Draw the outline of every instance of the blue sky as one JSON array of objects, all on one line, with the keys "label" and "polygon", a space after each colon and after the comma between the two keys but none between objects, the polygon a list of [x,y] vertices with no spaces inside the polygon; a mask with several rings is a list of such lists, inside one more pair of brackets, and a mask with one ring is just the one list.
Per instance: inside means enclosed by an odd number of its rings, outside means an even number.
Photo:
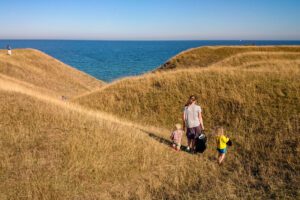
[{"label": "blue sky", "polygon": [[300,0],[0,0],[0,39],[78,39],[121,40],[204,40],[241,39],[300,40]]}]

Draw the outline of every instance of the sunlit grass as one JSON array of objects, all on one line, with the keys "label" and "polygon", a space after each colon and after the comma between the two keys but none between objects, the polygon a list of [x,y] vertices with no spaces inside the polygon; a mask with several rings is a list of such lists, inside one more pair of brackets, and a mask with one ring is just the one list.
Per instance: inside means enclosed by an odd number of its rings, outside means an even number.
[{"label": "sunlit grass", "polygon": [[45,91],[49,94],[59,96],[65,96],[69,98],[95,89],[101,87],[104,83],[101,81],[99,81],[94,78],[71,67],[37,50],[31,49],[17,49],[13,51],[12,56],[8,56],[4,50],[0,50],[0,75],[5,76],[19,82],[23,82],[25,84],[30,84],[36,87],[37,90],[41,90]]},{"label": "sunlit grass", "polygon": [[[285,52],[285,48],[279,48],[278,52],[262,53],[252,47],[251,52],[241,52],[219,60],[202,69],[193,62],[193,67],[180,65],[177,70],[157,72],[135,77],[126,78],[106,85],[90,93],[95,84],[84,78],[77,83],[77,78],[81,79],[81,75],[73,74],[74,82],[70,82],[62,88],[63,83],[56,79],[57,87],[53,88],[39,81],[43,79],[33,72],[31,77],[24,77],[10,73],[0,73],[0,199],[219,199],[297,199],[299,195],[299,154],[300,72],[299,53]],[[191,155],[184,152],[175,152],[166,144],[159,141],[167,141],[174,124],[181,121],[182,106],[190,94],[196,94],[203,109],[204,122],[207,129],[208,141],[208,148],[203,155]],[[211,129],[216,125],[224,125],[226,134],[234,141],[223,166],[217,166],[214,139]],[[71,101],[63,101],[57,98],[61,91],[68,91],[72,86],[79,89],[69,95],[79,95]],[[180,55],[183,60],[192,60],[188,52]],[[22,65],[22,59],[14,61],[12,68]],[[38,71],[37,63],[33,62],[27,66]],[[33,50],[22,53],[30,55]],[[205,56],[218,57],[209,53]],[[88,89],[81,89],[85,83]],[[0,71],[3,70],[0,61]]]}]

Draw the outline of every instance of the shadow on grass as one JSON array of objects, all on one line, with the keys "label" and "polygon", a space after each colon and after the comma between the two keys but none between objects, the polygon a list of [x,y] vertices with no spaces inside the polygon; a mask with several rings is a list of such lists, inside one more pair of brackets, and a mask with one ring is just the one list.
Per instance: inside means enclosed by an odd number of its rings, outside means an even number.
[{"label": "shadow on grass", "polygon": [[[151,138],[161,143],[162,144],[166,145],[170,147],[171,147],[172,143],[173,144],[170,140],[166,139],[163,137],[157,135],[148,131],[141,129],[140,130],[145,133]],[[181,151],[183,151],[187,153],[190,153],[186,151],[187,146],[181,145]]]}]

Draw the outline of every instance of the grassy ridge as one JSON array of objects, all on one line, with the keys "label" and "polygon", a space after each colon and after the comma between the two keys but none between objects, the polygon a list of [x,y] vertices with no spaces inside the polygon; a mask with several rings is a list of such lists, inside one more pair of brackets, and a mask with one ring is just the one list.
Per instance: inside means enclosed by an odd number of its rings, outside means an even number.
[{"label": "grassy ridge", "polygon": [[103,85],[103,82],[99,81],[94,78],[71,67],[37,50],[29,49],[18,49],[13,51],[13,55],[11,56],[6,55],[6,51],[0,49],[0,75],[13,79],[24,82],[26,84],[30,84],[34,86],[38,89],[47,90],[48,93],[55,94],[58,96],[62,96],[62,95],[70,97],[78,95],[99,88]]},{"label": "grassy ridge", "polygon": [[193,93],[198,95],[200,104],[203,108],[207,123],[211,127],[215,124],[237,124],[245,122],[245,117],[251,117],[253,125],[260,121],[262,126],[264,126],[263,121],[270,119],[264,115],[270,112],[275,112],[269,117],[275,117],[277,112],[284,112],[285,116],[291,116],[296,115],[299,108],[297,102],[299,99],[298,82],[299,74],[272,74],[270,77],[270,72],[236,71],[217,68],[209,71],[201,71],[183,72],[171,74],[163,74],[135,80],[128,80],[92,94],[87,97],[82,97],[76,100],[81,104],[87,107],[113,113],[147,125],[155,125],[170,128],[177,122],[181,122],[181,114],[182,108],[188,96]]},{"label": "grassy ridge", "polygon": [[229,57],[235,56],[242,53],[257,52],[257,55],[269,52],[283,52],[287,53],[292,52],[300,53],[300,48],[297,46],[230,46],[232,47],[224,46],[217,46],[215,47],[203,47],[191,49],[183,52],[175,56],[159,68],[156,70],[158,71],[174,69],[183,69],[197,67],[206,67],[217,63]]},{"label": "grassy ridge", "polygon": [[[278,104],[293,100],[284,105],[289,109],[286,113],[293,113],[297,110],[294,109],[299,92],[297,89],[298,85],[300,62],[300,54],[288,54],[290,53],[273,54],[247,53],[225,60],[209,69],[198,69],[180,70],[171,72],[150,74],[134,78],[129,78],[118,81],[84,96],[77,97],[74,101],[93,109],[102,110],[146,124],[153,124],[170,128],[175,122],[181,120],[181,110],[187,98],[190,94],[198,94],[201,104],[206,111],[210,122],[214,117],[222,116],[229,119],[227,123],[235,117],[240,118],[243,113],[238,110],[232,114],[227,111],[242,107],[248,108],[255,107],[258,103],[267,107],[273,103]],[[289,96],[285,96],[286,91],[289,91]],[[222,120],[217,120],[218,123]]]}]

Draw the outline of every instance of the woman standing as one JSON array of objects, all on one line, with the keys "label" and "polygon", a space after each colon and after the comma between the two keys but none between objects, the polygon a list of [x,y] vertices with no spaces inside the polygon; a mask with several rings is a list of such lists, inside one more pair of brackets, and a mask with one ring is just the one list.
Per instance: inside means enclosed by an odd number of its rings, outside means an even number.
[{"label": "woman standing", "polygon": [[194,151],[195,143],[195,138],[199,136],[204,128],[202,116],[202,111],[200,106],[196,104],[197,102],[197,98],[195,95],[191,95],[187,103],[184,108],[183,117],[183,126],[187,128],[186,137],[187,135],[188,144],[187,151]]},{"label": "woman standing", "polygon": [[12,49],[10,45],[7,45],[8,56],[9,54],[11,57],[12,53]]}]

